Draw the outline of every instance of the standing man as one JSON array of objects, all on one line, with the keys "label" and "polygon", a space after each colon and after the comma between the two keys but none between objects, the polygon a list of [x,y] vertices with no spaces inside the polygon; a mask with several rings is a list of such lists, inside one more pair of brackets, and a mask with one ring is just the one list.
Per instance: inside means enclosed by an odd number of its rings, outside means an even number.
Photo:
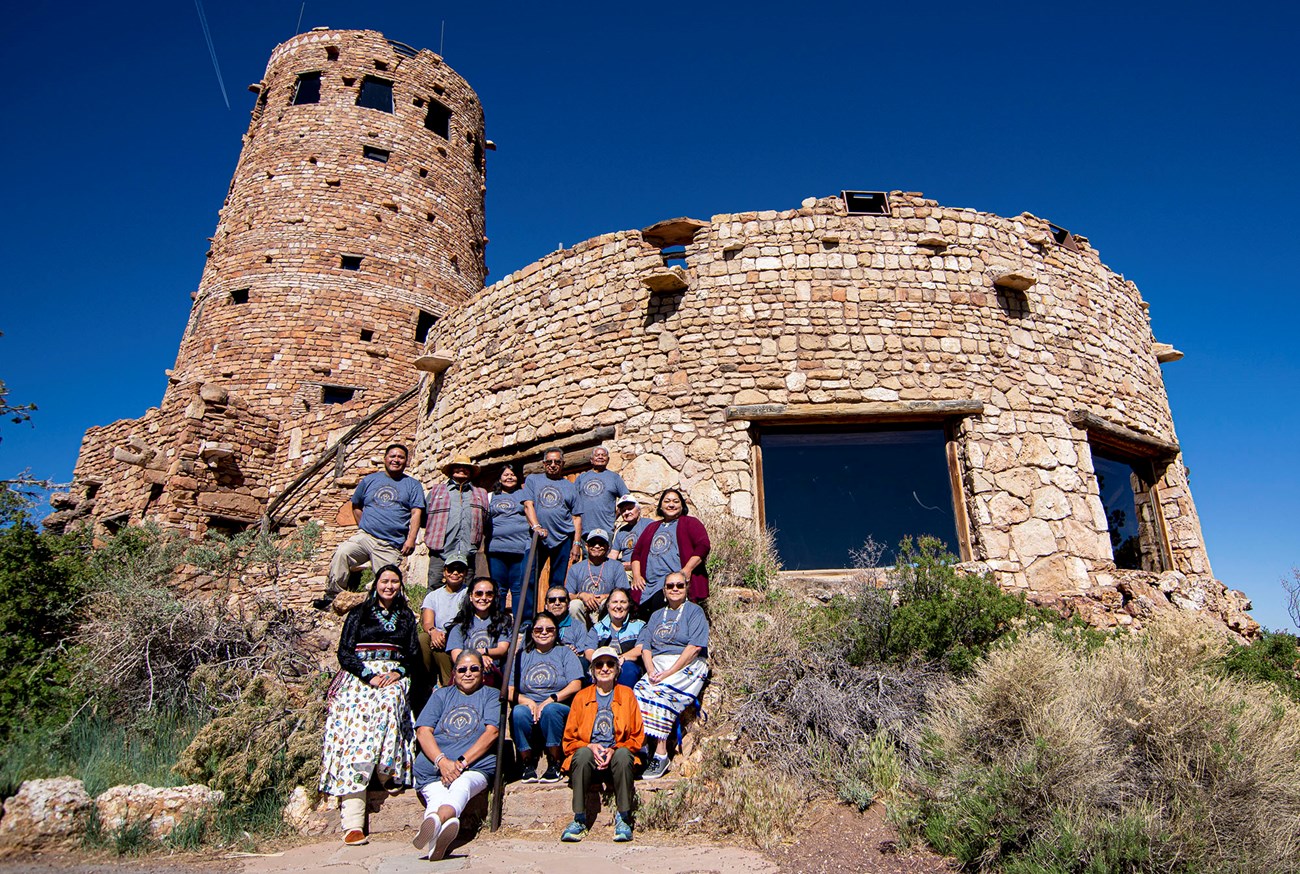
[{"label": "standing man", "polygon": [[409,452],[403,444],[391,444],[385,449],[383,470],[369,474],[359,482],[351,498],[352,509],[360,530],[335,548],[328,573],[324,603],[317,606],[326,606],[345,588],[352,569],[369,561],[375,574],[386,565],[399,565],[402,557],[411,555],[416,544],[426,504],[422,485],[415,479],[404,474]]},{"label": "standing man", "polygon": [[627,588],[628,581],[626,573],[618,561],[608,561],[609,535],[604,529],[597,528],[584,535],[589,558],[577,562],[569,569],[566,582],[566,589],[570,597],[569,614],[574,622],[588,628],[601,611],[608,596],[616,588]]},{"label": "standing man", "polygon": [[610,459],[609,451],[602,446],[592,450],[591,459],[592,469],[579,474],[575,482],[578,494],[576,514],[582,518],[582,529],[589,531],[599,528],[607,532],[613,530],[615,522],[616,501],[630,492],[619,474],[607,469]]},{"label": "standing man", "polygon": [[626,573],[631,573],[632,552],[641,534],[650,524],[650,520],[642,517],[639,501],[629,493],[618,499],[616,510],[618,521],[611,540],[609,558],[615,561],[621,562]]},{"label": "standing man", "polygon": [[447,479],[431,488],[428,495],[428,523],[425,535],[425,542],[429,552],[427,588],[431,591],[441,586],[446,555],[463,554],[470,569],[475,568],[475,560],[482,544],[489,499],[487,491],[472,484],[472,477],[478,474],[479,468],[468,456],[458,455],[441,468]]},{"label": "standing man", "polygon": [[548,558],[551,563],[549,585],[564,587],[569,565],[578,550],[577,541],[581,536],[582,522],[576,511],[577,491],[575,485],[563,477],[563,452],[557,448],[545,451],[543,462],[543,473],[528,476],[522,490],[523,507],[531,527],[543,540],[538,553],[538,570]]}]

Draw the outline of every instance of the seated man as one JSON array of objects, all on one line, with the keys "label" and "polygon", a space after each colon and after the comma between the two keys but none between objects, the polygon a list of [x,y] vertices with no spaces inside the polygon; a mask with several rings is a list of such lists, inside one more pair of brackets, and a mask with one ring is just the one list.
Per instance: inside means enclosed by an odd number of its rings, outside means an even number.
[{"label": "seated man", "polygon": [[574,563],[569,569],[565,585],[570,601],[568,606],[569,614],[575,623],[587,628],[600,613],[609,594],[616,588],[625,588],[628,584],[626,572],[618,561],[608,561],[609,536],[606,530],[597,527],[585,535],[589,557]]},{"label": "seated man", "polygon": [[591,667],[594,684],[583,689],[573,698],[564,733],[563,748],[567,757],[563,765],[570,773],[574,820],[563,832],[562,841],[573,842],[582,840],[589,828],[585,807],[586,788],[596,779],[602,779],[613,786],[617,809],[614,819],[614,842],[624,842],[633,840],[632,812],[635,804],[634,771],[645,737],[639,706],[631,689],[615,683],[619,673],[618,651],[607,645],[594,651]]},{"label": "seated man", "polygon": [[450,686],[452,682],[452,662],[447,650],[449,630],[459,614],[468,597],[468,589],[465,584],[468,568],[468,556],[462,553],[455,553],[447,557],[442,576],[442,585],[427,594],[421,606],[420,615],[421,624],[428,635],[430,654],[430,669],[435,668],[440,686]]}]

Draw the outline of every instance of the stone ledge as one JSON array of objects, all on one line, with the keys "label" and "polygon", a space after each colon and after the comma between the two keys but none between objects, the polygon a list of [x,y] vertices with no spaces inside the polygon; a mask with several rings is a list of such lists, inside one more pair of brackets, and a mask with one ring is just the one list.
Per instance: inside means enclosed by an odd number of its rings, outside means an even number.
[{"label": "stone ledge", "polygon": [[942,418],[983,414],[984,405],[981,400],[922,401],[899,401],[864,403],[802,404],[752,404],[726,407],[725,416],[727,421],[788,421],[862,418],[884,420],[897,418],[906,419]]}]

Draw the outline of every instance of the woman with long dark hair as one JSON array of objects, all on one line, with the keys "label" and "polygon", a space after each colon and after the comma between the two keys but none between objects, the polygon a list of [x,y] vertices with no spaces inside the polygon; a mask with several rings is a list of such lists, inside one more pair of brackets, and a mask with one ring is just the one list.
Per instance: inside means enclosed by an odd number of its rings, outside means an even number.
[{"label": "woman with long dark hair", "polygon": [[421,677],[423,665],[418,639],[418,623],[403,594],[401,570],[393,564],[379,570],[366,600],[347,614],[337,650],[341,670],[331,689],[329,711],[323,740],[320,791],[340,798],[341,823],[345,845],[366,844],[366,791],[373,777],[383,784],[406,786],[413,784],[414,734],[408,698],[413,677]]},{"label": "woman with long dark hair", "polygon": [[511,629],[511,617],[500,608],[496,585],[490,578],[480,577],[473,582],[469,596],[449,629],[446,650],[454,664],[463,648],[474,649],[484,656],[484,684],[501,688],[501,662],[508,652]]},{"label": "woman with long dark hair", "polygon": [[633,578],[632,583],[633,596],[640,604],[640,616],[645,619],[664,606],[663,584],[668,574],[682,572],[688,580],[687,598],[694,602],[701,602],[708,597],[707,559],[711,546],[705,525],[689,514],[689,508],[682,492],[675,488],[667,488],[661,494],[657,508],[658,520],[647,526],[638,539],[632,555]]},{"label": "woman with long dark hair", "polygon": [[510,593],[511,605],[516,605],[522,595],[525,599],[523,616],[530,618],[535,611],[535,592],[531,587],[527,593],[522,592],[525,573],[525,564],[530,543],[530,526],[523,507],[521,492],[521,481],[517,471],[507,464],[501,471],[488,503],[489,531],[487,549],[490,574],[500,587],[503,608],[506,591]]},{"label": "woman with long dark hair", "polygon": [[[523,652],[518,655],[518,670],[512,674],[507,698],[514,704],[511,714],[512,737],[519,753],[524,782],[554,783],[561,780],[562,745],[565,725],[569,712],[567,703],[582,686],[583,669],[577,657],[568,647],[558,643],[559,629],[554,617],[548,613],[541,613],[535,619]],[[536,772],[538,757],[534,747],[540,738],[550,763],[540,778]]]}]

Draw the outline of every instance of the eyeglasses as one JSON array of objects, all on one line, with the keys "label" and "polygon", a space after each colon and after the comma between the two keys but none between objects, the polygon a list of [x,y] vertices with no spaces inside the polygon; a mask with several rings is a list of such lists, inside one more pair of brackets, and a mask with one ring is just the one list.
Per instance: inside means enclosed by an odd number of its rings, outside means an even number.
[{"label": "eyeglasses", "polygon": [[665,583],[664,586],[665,589],[685,589],[687,586],[687,584],[683,582],[673,582],[669,583]]},{"label": "eyeglasses", "polygon": [[568,601],[568,597],[549,597],[546,599],[547,603],[563,603]]},{"label": "eyeglasses", "polygon": [[534,627],[533,633],[538,635],[547,634],[556,634],[556,629],[549,627]]},{"label": "eyeglasses", "polygon": [[489,598],[493,596],[494,592],[490,590],[485,590],[483,591],[476,591],[472,593],[472,597],[477,598]]},{"label": "eyeglasses", "polygon": [[464,666],[459,666],[455,668],[456,673],[461,674],[473,674],[482,672],[482,668],[477,665],[466,665]]},{"label": "eyeglasses", "polygon": [[617,662],[610,660],[603,660],[593,663],[592,667],[596,670],[614,670],[617,666]]},{"label": "eyeglasses", "polygon": [[448,567],[444,567],[444,574],[454,574],[463,576],[466,572],[464,568]]},{"label": "eyeglasses", "polygon": [[562,464],[562,460],[547,459],[543,461],[543,466],[551,466],[553,465],[558,466]]}]

